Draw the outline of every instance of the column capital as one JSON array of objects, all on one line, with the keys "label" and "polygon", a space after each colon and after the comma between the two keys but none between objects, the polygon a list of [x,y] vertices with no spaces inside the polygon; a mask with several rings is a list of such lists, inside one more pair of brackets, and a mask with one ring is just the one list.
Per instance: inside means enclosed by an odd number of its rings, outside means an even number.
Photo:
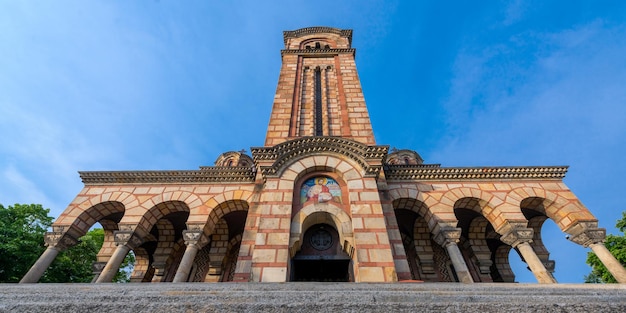
[{"label": "column capital", "polygon": [[573,235],[567,236],[567,239],[580,245],[584,247],[588,247],[593,244],[603,243],[606,236],[606,230],[603,228],[597,228],[593,229],[587,229],[577,234]]},{"label": "column capital", "polygon": [[510,229],[501,236],[500,239],[503,242],[515,248],[520,244],[525,243],[531,243],[533,238],[534,232],[533,228],[526,228],[516,227]]},{"label": "column capital", "polygon": [[207,237],[204,233],[203,230],[183,230],[182,234],[185,244],[189,246],[190,245],[194,245],[199,248],[200,248],[206,245],[209,241]]},{"label": "column capital", "polygon": [[52,231],[54,232],[47,232],[44,237],[44,241],[46,246],[53,247],[58,248],[56,249],[64,250],[75,245],[79,243],[79,240],[73,236],[67,233]]},{"label": "column capital", "polygon": [[588,247],[593,244],[599,243],[603,243],[606,236],[606,229],[602,228],[598,228],[598,224],[597,221],[577,221],[564,232],[568,233],[567,239],[571,241],[581,245],[584,247]]},{"label": "column capital", "polygon": [[435,234],[434,239],[440,246],[445,247],[450,244],[455,244],[459,242],[462,232],[461,228],[453,227],[449,225],[439,225],[439,231]]},{"label": "column capital", "polygon": [[123,245],[127,246],[130,248],[136,248],[140,246],[144,243],[144,240],[137,235],[138,234],[131,230],[119,230],[114,232],[114,241],[116,246]]}]

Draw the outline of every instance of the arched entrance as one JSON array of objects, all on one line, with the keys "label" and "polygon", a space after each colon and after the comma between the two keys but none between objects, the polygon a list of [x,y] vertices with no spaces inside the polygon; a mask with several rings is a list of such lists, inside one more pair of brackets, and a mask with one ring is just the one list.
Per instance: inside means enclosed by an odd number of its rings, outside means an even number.
[{"label": "arched entrance", "polygon": [[335,282],[346,282],[351,281],[350,265],[351,259],[349,255],[343,251],[339,238],[339,234],[333,226],[325,223],[319,223],[308,228],[304,235],[300,251],[293,257],[292,262],[291,281],[312,281]]}]

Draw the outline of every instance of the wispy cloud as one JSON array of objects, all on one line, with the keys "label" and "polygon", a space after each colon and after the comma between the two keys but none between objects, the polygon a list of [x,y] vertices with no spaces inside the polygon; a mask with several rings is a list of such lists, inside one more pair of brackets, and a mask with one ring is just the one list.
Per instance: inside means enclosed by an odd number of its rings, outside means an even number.
[{"label": "wispy cloud", "polygon": [[[626,89],[622,87],[626,79],[626,29],[622,27],[610,27],[598,20],[584,25],[556,33],[531,33],[517,34],[507,42],[485,47],[480,50],[464,50],[458,57],[448,99],[444,104],[448,111],[449,137],[440,142],[440,148],[429,157],[448,165],[571,165],[570,174],[566,181],[583,202],[592,204],[599,202],[597,189],[609,189],[618,194],[626,185],[618,181],[598,188],[597,183],[626,174],[624,167],[617,165],[622,163],[626,145]],[[543,230],[546,244],[557,260],[557,277],[567,274],[566,269],[574,268],[581,278],[588,270],[584,263],[586,251],[570,243],[563,244],[564,236],[557,228]],[[592,211],[609,229],[613,229],[613,221],[618,218],[624,208],[596,208],[589,206]],[[532,53],[516,54],[515,48],[526,49],[533,48]],[[574,257],[577,262],[566,262]],[[577,264],[571,268],[567,264]],[[529,281],[535,280],[529,275]]]}]

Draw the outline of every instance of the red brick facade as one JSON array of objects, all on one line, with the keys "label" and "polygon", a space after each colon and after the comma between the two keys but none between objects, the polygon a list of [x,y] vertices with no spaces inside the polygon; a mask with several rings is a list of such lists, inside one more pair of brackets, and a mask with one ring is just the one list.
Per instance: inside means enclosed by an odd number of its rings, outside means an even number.
[{"label": "red brick facade", "polygon": [[392,150],[376,144],[356,69],[350,31],[320,26],[284,32],[285,48],[281,53],[283,61],[264,146],[251,149],[251,157],[240,151],[221,154],[214,166],[181,171],[80,172],[85,186],[56,221],[45,239],[49,247],[22,282],[35,282],[60,250],[70,247],[97,222],[105,228],[105,240],[95,265],[96,282],[109,282],[126,254],[132,250],[137,260],[131,279],[138,282],[229,281],[278,282],[306,280],[370,282],[391,282],[402,280],[480,282],[513,282],[514,277],[508,262],[509,250],[516,248],[541,283],[554,283],[552,272],[555,266],[541,240],[541,228],[544,220],[551,219],[577,243],[597,249],[604,238],[604,230],[597,227],[597,220],[561,181],[568,167],[499,167],[457,168],[425,163],[414,150]]}]

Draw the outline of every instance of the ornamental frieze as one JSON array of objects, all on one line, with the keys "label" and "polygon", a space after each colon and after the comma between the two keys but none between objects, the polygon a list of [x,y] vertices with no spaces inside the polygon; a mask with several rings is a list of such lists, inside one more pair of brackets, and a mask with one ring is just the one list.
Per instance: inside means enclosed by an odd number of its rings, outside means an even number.
[{"label": "ornamental frieze", "polygon": [[312,34],[325,33],[330,33],[339,35],[343,37],[347,37],[350,41],[352,37],[352,30],[348,29],[341,29],[330,27],[320,27],[307,27],[292,31],[284,31],[283,33],[285,44],[287,44],[287,38],[295,38],[303,36]]},{"label": "ornamental frieze", "polygon": [[332,56],[340,54],[349,53],[353,55],[355,54],[356,50],[351,48],[344,48],[340,49],[289,49],[281,50],[281,55],[290,54],[306,55],[325,56]]},{"label": "ornamental frieze", "polygon": [[389,146],[369,146],[365,144],[351,140],[338,137],[330,137],[320,136],[318,137],[305,137],[285,142],[272,147],[260,147],[251,149],[254,161],[257,163],[261,161],[273,161],[271,168],[265,167],[261,167],[262,174],[265,176],[275,176],[282,172],[283,168],[302,156],[318,153],[333,153],[345,156],[357,162],[365,171],[366,176],[370,176],[377,177],[382,167],[382,161],[387,154]]},{"label": "ornamental frieze", "polygon": [[256,174],[254,167],[227,167],[202,167],[201,170],[143,171],[99,171],[79,172],[81,179],[85,185],[144,183],[224,183],[233,182],[240,183],[253,182]]},{"label": "ornamental frieze", "polygon": [[441,167],[437,164],[433,165],[385,165],[385,176],[388,181],[423,181],[432,180],[436,181],[447,180],[502,180],[506,179],[527,180],[563,180],[568,169],[568,166],[551,166],[529,167]]}]

